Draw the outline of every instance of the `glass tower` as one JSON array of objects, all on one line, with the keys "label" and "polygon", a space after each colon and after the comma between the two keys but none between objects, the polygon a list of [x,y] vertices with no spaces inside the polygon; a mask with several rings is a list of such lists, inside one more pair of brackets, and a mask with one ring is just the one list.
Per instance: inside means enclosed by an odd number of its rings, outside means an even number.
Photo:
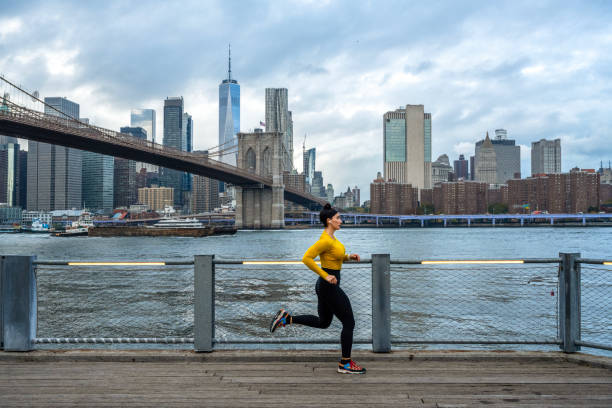
[{"label": "glass tower", "polygon": [[[80,208],[82,204],[82,151],[67,147],[39,142],[28,142],[28,166],[27,209],[47,211]],[[63,97],[45,97],[45,114],[63,117],[62,113],[74,118],[79,119],[79,105]]]},{"label": "glass tower", "polygon": [[237,134],[240,130],[240,86],[236,80],[231,78],[231,50],[230,48],[228,62],[228,77],[222,81],[219,87],[219,150],[227,152],[226,154],[221,154],[219,160],[225,163],[230,164],[235,166],[237,162]]},{"label": "glass tower", "polygon": [[[170,97],[165,100],[164,105],[164,128],[163,145],[180,150],[185,150],[186,144],[185,139],[185,135],[183,131],[183,123],[184,103],[182,97]],[[183,202],[182,197],[182,190],[183,172],[169,169],[163,168],[161,178],[164,187],[170,187],[174,189],[174,204],[182,206]]]},{"label": "glass tower", "polygon": [[87,208],[93,211],[101,211],[105,214],[110,214],[113,209],[114,177],[114,157],[86,151],[83,151],[83,158],[82,187],[83,208]]},{"label": "glass tower", "polygon": [[131,109],[131,120],[130,127],[140,127],[144,129],[148,137],[147,139],[155,144],[156,138],[156,114],[155,110],[151,109]]}]

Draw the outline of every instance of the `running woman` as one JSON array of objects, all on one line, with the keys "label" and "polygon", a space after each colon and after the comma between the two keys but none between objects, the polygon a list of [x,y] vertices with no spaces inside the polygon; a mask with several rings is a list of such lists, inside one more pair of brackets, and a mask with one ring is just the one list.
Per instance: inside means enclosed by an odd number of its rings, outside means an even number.
[{"label": "running woman", "polygon": [[[363,374],[367,371],[355,363],[351,358],[351,353],[353,338],[353,331],[355,324],[351,304],[348,297],[340,287],[340,270],[343,262],[349,260],[360,261],[360,256],[356,254],[346,255],[344,245],[333,235],[339,229],[342,222],[339,212],[328,203],[320,212],[320,219],[325,228],[318,241],[307,250],[302,260],[305,265],[319,275],[315,288],[318,300],[318,316],[310,315],[299,315],[293,316],[283,309],[279,310],[270,325],[270,331],[274,332],[278,327],[283,327],[289,324],[299,324],[317,328],[325,329],[329,327],[334,315],[341,321],[343,326],[341,336],[342,357],[338,366],[338,373]],[[314,259],[319,255],[322,268],[318,266]]]}]

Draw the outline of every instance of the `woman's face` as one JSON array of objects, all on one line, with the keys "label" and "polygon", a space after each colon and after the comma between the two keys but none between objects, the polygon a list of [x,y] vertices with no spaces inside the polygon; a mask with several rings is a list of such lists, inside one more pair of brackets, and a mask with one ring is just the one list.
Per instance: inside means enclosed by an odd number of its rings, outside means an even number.
[{"label": "woman's face", "polygon": [[342,223],[342,221],[339,213],[336,213],[333,217],[328,219],[328,226],[330,226],[335,230],[339,230]]}]

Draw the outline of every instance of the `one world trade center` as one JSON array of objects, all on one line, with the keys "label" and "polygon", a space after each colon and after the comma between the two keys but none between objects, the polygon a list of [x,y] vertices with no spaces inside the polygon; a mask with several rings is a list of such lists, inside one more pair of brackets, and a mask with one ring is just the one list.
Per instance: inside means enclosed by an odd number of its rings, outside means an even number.
[{"label": "one world trade center", "polygon": [[[238,146],[236,134],[240,131],[240,86],[236,80],[232,78],[231,69],[231,49],[229,49],[228,68],[228,77],[222,81],[219,87],[219,152],[220,150],[219,160],[230,165],[236,166],[237,162],[237,152]],[[220,183],[220,191],[225,191],[223,183]]]}]

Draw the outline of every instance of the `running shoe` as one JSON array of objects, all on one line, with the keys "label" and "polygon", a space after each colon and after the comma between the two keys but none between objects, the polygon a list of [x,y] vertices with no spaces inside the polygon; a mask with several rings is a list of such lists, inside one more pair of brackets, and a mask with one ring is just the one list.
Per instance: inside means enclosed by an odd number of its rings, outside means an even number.
[{"label": "running shoe", "polygon": [[366,369],[358,365],[352,360],[351,359],[348,363],[342,364],[340,361],[339,364],[338,369],[338,373],[349,374],[364,374],[366,373]]},{"label": "running shoe", "polygon": [[277,328],[281,326],[284,327],[290,322],[290,316],[288,312],[283,309],[280,309],[272,320],[270,326],[270,332],[273,333]]}]

